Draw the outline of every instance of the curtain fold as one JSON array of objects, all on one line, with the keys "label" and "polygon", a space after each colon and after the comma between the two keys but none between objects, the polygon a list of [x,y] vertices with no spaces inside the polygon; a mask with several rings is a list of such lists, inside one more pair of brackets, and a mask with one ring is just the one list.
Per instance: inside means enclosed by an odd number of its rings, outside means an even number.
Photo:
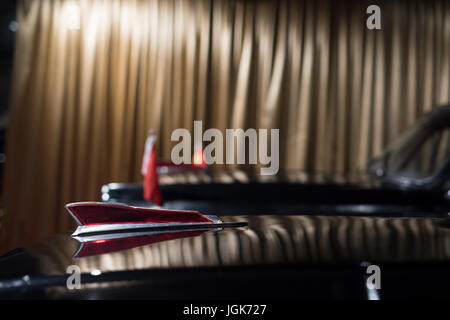
[{"label": "curtain fold", "polygon": [[158,136],[157,146],[160,158],[169,159],[172,146],[170,135],[175,128],[193,129],[193,120],[203,120],[203,128],[280,128],[280,164],[282,168],[343,174],[356,172],[364,168],[369,158],[376,155],[426,110],[450,100],[450,5],[448,1],[380,1],[382,30],[366,29],[366,9],[370,2],[321,0],[290,1],[144,0],[20,0],[17,14],[19,29],[16,39],[5,179],[5,202],[7,210],[2,243],[12,247],[53,232],[70,229],[73,223],[63,209],[65,202],[98,200],[101,185],[110,182],[141,181],[139,170],[147,131],[152,128]]}]

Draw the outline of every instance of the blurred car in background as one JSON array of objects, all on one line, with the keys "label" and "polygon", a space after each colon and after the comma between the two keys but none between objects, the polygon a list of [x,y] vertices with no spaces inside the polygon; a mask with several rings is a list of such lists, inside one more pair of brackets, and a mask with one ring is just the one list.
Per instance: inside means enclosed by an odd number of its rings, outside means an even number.
[{"label": "blurred car in background", "polygon": [[[375,158],[369,162],[367,172],[344,177],[281,171],[276,176],[268,178],[249,171],[237,169],[209,169],[198,173],[187,171],[171,175],[160,176],[161,189],[164,208],[200,210],[206,214],[221,215],[234,215],[243,212],[250,214],[267,213],[271,214],[308,213],[322,213],[338,214],[342,212],[356,214],[384,214],[409,215],[417,213],[430,212],[447,214],[449,208],[450,172],[450,106],[446,105],[435,109],[424,115],[422,119],[391,145],[381,157]],[[102,200],[147,206],[152,205],[142,199],[142,184],[111,183],[102,187]]]}]

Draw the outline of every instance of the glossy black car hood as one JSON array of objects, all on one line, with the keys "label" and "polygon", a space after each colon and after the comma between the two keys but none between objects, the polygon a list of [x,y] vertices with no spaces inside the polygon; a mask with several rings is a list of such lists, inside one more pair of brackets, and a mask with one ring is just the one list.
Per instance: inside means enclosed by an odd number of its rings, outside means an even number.
[{"label": "glossy black car hood", "polygon": [[[323,280],[332,272],[348,266],[355,268],[368,264],[407,265],[411,266],[431,263],[448,266],[450,259],[450,233],[449,224],[446,217],[391,217],[280,215],[222,217],[224,221],[249,222],[247,227],[218,229],[166,240],[156,241],[146,244],[136,242],[137,246],[125,250],[77,258],[81,243],[67,234],[57,235],[5,255],[0,259],[0,295],[19,292],[30,285],[45,291],[45,298],[49,292],[69,293],[65,286],[68,266],[77,265],[89,283],[85,289],[97,283],[131,283],[135,281],[167,281],[162,286],[168,290],[167,280],[179,284],[190,279],[190,274],[195,272],[206,284],[219,276],[215,273],[210,275],[211,279],[206,279],[210,271],[219,270],[222,278],[231,274],[255,276],[262,269],[269,268],[275,277],[284,277],[285,285],[290,281],[287,275],[293,272],[297,275],[305,276],[306,269],[316,272],[322,268],[328,269],[318,277]],[[165,297],[177,296],[175,291],[169,290]],[[150,290],[156,298],[160,296]],[[358,272],[358,279],[363,276]]]},{"label": "glossy black car hood", "polygon": [[[78,265],[83,272],[102,271],[116,271],[146,269],[162,269],[272,264],[331,263],[348,263],[368,261],[374,262],[425,261],[450,260],[450,229],[446,218],[402,217],[310,216],[279,216],[265,215],[263,216],[243,216],[223,217],[224,221],[248,222],[248,227],[203,230],[192,236],[188,234],[179,238],[157,240],[147,245],[143,242],[136,242],[136,248],[131,245],[129,249],[106,253],[84,257],[75,257],[81,243],[68,234],[60,234],[28,246],[24,250],[37,264],[37,269],[29,271],[46,275],[65,274],[68,265]],[[4,256],[1,261],[2,266],[15,255],[11,253]],[[12,274],[14,270],[6,271],[3,267],[1,272]],[[98,245],[103,243],[100,237]],[[24,276],[20,272],[16,276]],[[137,237],[127,237],[132,240]]]}]

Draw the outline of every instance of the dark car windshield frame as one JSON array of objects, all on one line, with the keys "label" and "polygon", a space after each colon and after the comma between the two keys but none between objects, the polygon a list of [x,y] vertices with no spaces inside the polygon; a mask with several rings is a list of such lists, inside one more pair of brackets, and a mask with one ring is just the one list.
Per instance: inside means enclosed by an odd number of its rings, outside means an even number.
[{"label": "dark car windshield frame", "polygon": [[402,174],[399,169],[414,158],[414,155],[417,151],[436,131],[443,130],[450,127],[447,120],[448,117],[444,117],[444,119],[428,116],[408,130],[402,137],[389,147],[383,158],[383,169],[384,175],[382,179],[386,182],[391,182],[406,187],[422,187],[428,185],[432,187],[439,185],[445,181],[448,175],[450,167],[450,159],[447,158],[441,166],[431,174],[425,177],[413,177]]}]

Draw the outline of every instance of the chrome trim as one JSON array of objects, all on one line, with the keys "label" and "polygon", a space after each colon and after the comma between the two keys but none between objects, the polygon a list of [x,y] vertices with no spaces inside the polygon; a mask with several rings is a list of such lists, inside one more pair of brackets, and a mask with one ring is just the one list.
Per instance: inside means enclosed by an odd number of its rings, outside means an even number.
[{"label": "chrome trim", "polygon": [[110,224],[88,225],[78,226],[72,235],[73,236],[89,233],[101,233],[122,230],[142,229],[157,228],[174,228],[188,226],[209,226],[213,227],[219,224],[210,223],[204,222],[206,223],[118,223]]},{"label": "chrome trim", "polygon": [[71,202],[70,204],[66,204],[65,207],[65,209],[69,212],[70,216],[74,219],[78,226],[81,226],[82,224],[80,220],[79,222],[79,219],[73,214],[69,208],[69,205],[73,204]]},{"label": "chrome trim", "polygon": [[147,231],[125,232],[106,234],[95,234],[72,236],[75,240],[79,242],[78,248],[73,255],[74,259],[78,254],[84,247],[85,243],[93,241],[117,239],[133,237],[142,236],[147,236],[161,234],[172,233],[176,233],[186,231],[197,231],[201,230],[208,231],[214,231],[212,232],[223,230],[222,226],[218,227],[208,228],[199,228],[171,230]]},{"label": "chrome trim", "polygon": [[[218,227],[206,228],[199,228],[171,230],[150,231],[124,232],[107,234],[92,234],[84,236],[83,235],[77,236],[71,236],[78,241],[78,247],[74,254],[73,254],[72,258],[77,258],[77,255],[84,249],[85,243],[93,241],[118,239],[153,235],[169,233],[174,233],[186,231],[202,231],[215,232],[223,230],[222,226]],[[140,247],[141,245],[137,246]]]},{"label": "chrome trim", "polygon": [[232,227],[244,227],[249,224],[246,222],[230,222],[210,223],[206,222],[204,223],[134,223],[112,224],[92,225],[80,226],[72,233],[72,237],[81,236],[85,237],[89,234],[101,233],[102,234],[114,232],[114,231],[126,234],[131,232],[126,232],[137,229],[152,229],[156,232],[159,231],[163,232],[191,230],[216,229],[220,229]]},{"label": "chrome trim", "polygon": [[89,242],[93,241],[102,240],[107,240],[124,238],[142,236],[147,236],[161,234],[171,233],[175,233],[187,231],[198,231],[202,230],[209,231],[218,231],[223,229],[220,227],[216,227],[214,228],[199,228],[171,230],[146,231],[126,232],[115,233],[103,234],[93,234],[85,235],[73,236],[74,239],[81,243]]}]

